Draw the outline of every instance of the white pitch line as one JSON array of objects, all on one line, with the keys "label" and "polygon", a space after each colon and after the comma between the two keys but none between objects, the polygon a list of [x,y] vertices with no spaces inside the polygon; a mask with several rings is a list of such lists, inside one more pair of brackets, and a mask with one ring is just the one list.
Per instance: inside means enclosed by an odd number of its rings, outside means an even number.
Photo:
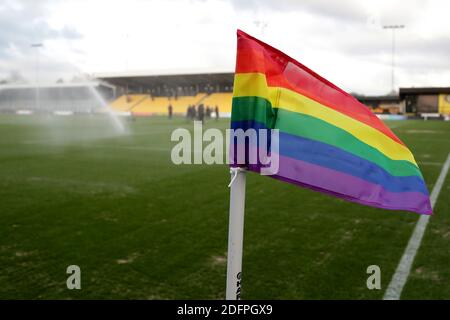
[{"label": "white pitch line", "polygon": [[436,166],[441,166],[444,164],[441,162],[419,162],[420,165]]},{"label": "white pitch line", "polygon": [[[404,286],[409,276],[414,259],[420,245],[430,217],[429,215],[421,215],[417,223],[397,268],[392,278],[384,295],[383,300],[399,300]],[[430,198],[431,206],[434,207],[450,167],[450,154],[449,154],[443,166],[439,176],[433,188]]]}]

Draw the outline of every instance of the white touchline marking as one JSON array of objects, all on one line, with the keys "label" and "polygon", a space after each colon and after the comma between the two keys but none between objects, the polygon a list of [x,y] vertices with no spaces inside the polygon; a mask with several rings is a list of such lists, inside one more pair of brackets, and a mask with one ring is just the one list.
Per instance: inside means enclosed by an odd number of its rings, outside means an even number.
[{"label": "white touchline marking", "polygon": [[390,129],[392,129],[404,126],[405,125],[409,123],[405,122],[403,123],[397,123],[389,126]]},{"label": "white touchline marking", "polygon": [[441,166],[444,164],[441,162],[420,162],[420,165],[424,165],[435,166]]},{"label": "white touchline marking", "polygon": [[[383,300],[399,300],[404,286],[405,285],[411,270],[412,264],[418,249],[420,246],[424,233],[430,217],[429,215],[421,215],[417,223],[397,268],[392,278],[384,295]],[[430,198],[431,206],[434,207],[450,167],[450,154],[449,154],[443,166],[439,176],[433,188]]]}]

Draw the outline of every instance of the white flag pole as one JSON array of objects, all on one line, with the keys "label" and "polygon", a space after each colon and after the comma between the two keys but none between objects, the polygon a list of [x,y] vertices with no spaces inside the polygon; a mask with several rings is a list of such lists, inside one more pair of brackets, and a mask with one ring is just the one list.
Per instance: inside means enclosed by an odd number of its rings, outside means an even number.
[{"label": "white flag pole", "polygon": [[245,200],[246,172],[245,168],[238,168],[230,168],[231,177],[230,188],[230,200],[229,223],[228,251],[227,260],[227,273],[226,296],[226,300],[239,300],[241,295],[242,263],[244,220]]}]

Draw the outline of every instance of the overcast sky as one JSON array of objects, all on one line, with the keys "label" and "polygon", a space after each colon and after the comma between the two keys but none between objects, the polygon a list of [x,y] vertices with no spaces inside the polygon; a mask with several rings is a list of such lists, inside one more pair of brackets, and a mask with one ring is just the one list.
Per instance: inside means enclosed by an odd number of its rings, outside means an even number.
[{"label": "overcast sky", "polygon": [[[82,73],[119,72],[170,70],[214,70],[233,71],[235,62],[236,28],[241,29],[280,49],[347,91],[369,94],[384,94],[391,90],[391,66],[392,32],[381,27],[387,24],[404,24],[405,28],[396,32],[396,86],[450,86],[450,1],[411,0],[407,1],[379,0],[374,1],[352,0],[345,1],[305,0],[142,0],[0,0],[0,78],[6,77],[13,71],[19,71],[30,80],[35,79],[36,61],[39,60],[40,78],[48,80],[67,79]],[[43,43],[43,48],[31,48],[31,43]]]}]

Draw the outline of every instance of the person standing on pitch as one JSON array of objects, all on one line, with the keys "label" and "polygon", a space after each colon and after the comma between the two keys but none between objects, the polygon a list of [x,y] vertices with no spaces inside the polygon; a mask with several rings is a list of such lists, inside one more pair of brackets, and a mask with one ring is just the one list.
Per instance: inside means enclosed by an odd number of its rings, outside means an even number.
[{"label": "person standing on pitch", "polygon": [[171,119],[172,119],[173,113],[173,108],[171,104],[169,104],[168,109],[168,118]]},{"label": "person standing on pitch", "polygon": [[204,120],[205,112],[204,105],[202,104],[201,103],[198,107],[197,113],[198,115],[198,120],[202,122],[203,124]]},{"label": "person standing on pitch", "polygon": [[217,105],[215,107],[215,118],[217,122],[219,119],[219,109]]},{"label": "person standing on pitch", "polygon": [[195,120],[197,116],[197,112],[196,107],[194,104],[192,107],[192,114],[191,114],[193,122]]},{"label": "person standing on pitch", "polygon": [[186,119],[189,121],[191,118],[192,111],[191,110],[191,106],[190,104],[187,108],[186,113]]}]

